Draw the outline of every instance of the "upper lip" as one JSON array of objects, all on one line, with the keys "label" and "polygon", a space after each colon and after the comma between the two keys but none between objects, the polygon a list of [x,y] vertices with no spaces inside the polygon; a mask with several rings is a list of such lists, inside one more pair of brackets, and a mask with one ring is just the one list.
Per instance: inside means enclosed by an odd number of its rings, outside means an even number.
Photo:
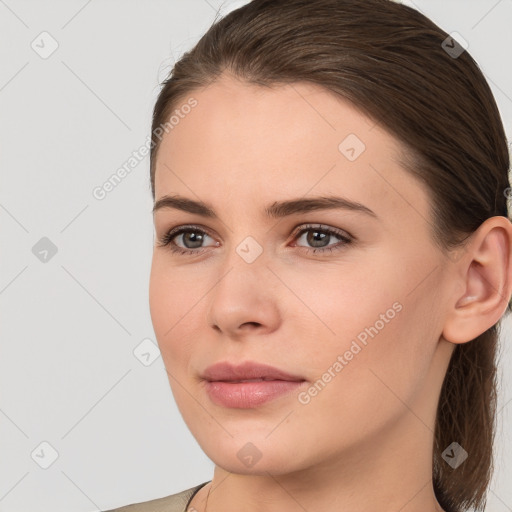
[{"label": "upper lip", "polygon": [[248,361],[238,365],[227,362],[220,362],[210,366],[203,372],[202,376],[205,380],[212,381],[235,381],[255,379],[295,381],[304,381],[305,379],[268,365]]}]

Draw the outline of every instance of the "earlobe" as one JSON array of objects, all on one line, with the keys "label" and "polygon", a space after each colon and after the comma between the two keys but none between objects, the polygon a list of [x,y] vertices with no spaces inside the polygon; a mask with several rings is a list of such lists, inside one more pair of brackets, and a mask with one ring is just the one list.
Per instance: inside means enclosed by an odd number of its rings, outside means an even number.
[{"label": "earlobe", "polygon": [[465,293],[454,297],[453,305],[447,315],[443,332],[443,336],[447,341],[458,344],[473,340],[498,322],[505,312],[512,293],[512,224],[506,217],[496,216],[488,219],[479,227],[472,237],[472,241],[468,244],[465,257],[458,261],[454,269],[458,277],[463,280],[462,287]]}]

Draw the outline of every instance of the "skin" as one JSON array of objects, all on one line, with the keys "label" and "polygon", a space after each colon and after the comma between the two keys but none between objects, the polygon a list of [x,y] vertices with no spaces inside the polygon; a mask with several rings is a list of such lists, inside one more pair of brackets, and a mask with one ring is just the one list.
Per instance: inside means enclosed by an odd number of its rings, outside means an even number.
[{"label": "skin", "polygon": [[[215,84],[190,94],[199,102],[163,139],[158,154],[155,179],[155,199],[175,194],[208,203],[218,214],[219,220],[170,208],[154,212],[156,237],[150,277],[150,313],[176,403],[190,431],[215,465],[213,480],[196,494],[189,510],[203,511],[209,490],[207,511],[325,512],[329,510],[414,512],[442,510],[433,495],[431,462],[435,414],[442,382],[455,344],[469,341],[500,320],[511,294],[512,256],[512,224],[504,217],[489,218],[471,238],[465,249],[448,257],[432,242],[428,196],[422,185],[399,165],[400,142],[353,107],[316,85],[300,83],[268,89],[241,82],[225,74]],[[403,307],[394,316],[306,405],[293,392],[253,409],[224,408],[210,401],[200,374],[207,366],[219,361],[267,363],[307,379],[303,391],[319,379],[365,328],[372,326],[397,302]],[[279,219],[264,218],[263,209],[277,200],[336,194],[361,203],[374,211],[378,218],[349,210],[316,210]],[[177,255],[158,242],[170,229],[187,223],[208,229],[200,249],[183,236],[173,238],[177,246],[203,252],[193,255]],[[340,239],[333,235],[315,245],[314,228],[294,238],[294,229],[309,223],[341,230],[353,236],[353,243],[323,254],[307,252],[315,247],[340,245]],[[367,146],[354,161],[349,161],[337,147],[352,132]],[[264,250],[251,264],[243,259],[235,248],[250,235]],[[251,468],[236,455],[250,441],[262,455]]]}]

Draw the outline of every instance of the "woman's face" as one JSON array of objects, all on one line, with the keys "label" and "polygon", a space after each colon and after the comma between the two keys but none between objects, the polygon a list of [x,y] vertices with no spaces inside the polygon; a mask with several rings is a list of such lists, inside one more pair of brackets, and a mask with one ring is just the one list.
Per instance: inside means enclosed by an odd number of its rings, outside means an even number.
[{"label": "woman's face", "polygon": [[[150,281],[150,308],[153,325],[175,399],[185,422],[209,458],[227,470],[235,473],[279,474],[351,460],[351,464],[383,455],[407,462],[411,448],[419,459],[429,462],[437,399],[453,345],[441,338],[448,293],[453,293],[452,268],[430,239],[431,219],[426,191],[398,164],[399,145],[395,139],[348,104],[316,85],[301,83],[268,89],[225,78],[191,95],[198,103],[192,108],[177,105],[179,121],[163,138],[158,155],[155,180],[155,201],[170,196],[207,204],[211,216],[196,206],[186,211],[168,202],[154,212],[156,236]],[[298,378],[299,382],[278,383],[270,373],[270,383],[209,383],[203,376],[208,367],[221,361],[236,365],[248,362],[269,365]],[[160,244],[167,232],[183,225],[190,230],[172,237],[168,245]]]}]

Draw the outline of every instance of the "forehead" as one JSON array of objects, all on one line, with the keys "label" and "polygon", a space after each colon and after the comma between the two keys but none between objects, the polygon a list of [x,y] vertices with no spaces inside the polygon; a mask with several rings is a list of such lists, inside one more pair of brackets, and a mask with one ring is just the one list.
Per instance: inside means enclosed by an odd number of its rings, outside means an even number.
[{"label": "forehead", "polygon": [[212,203],[218,199],[239,200],[242,205],[256,196],[269,201],[273,199],[302,196],[311,193],[335,192],[360,201],[381,202],[386,199],[395,205],[403,199],[392,184],[396,183],[404,194],[418,194],[418,184],[399,167],[398,158],[401,149],[400,142],[349,103],[318,85],[304,82],[268,87],[249,84],[230,77],[224,77],[206,88],[196,90],[181,101],[183,105],[192,96],[198,103],[163,137],[156,164],[155,185],[156,197],[174,192],[190,196],[191,192]]}]

